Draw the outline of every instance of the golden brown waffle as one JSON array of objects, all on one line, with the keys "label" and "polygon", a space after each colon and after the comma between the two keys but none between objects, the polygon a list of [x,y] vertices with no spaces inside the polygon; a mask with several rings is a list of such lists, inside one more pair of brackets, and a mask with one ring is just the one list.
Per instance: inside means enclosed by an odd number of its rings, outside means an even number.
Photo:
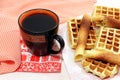
[{"label": "golden brown waffle", "polygon": [[94,29],[92,25],[90,28],[88,37],[87,41],[86,48],[87,49],[89,50],[94,48],[95,43],[97,35],[95,31],[95,27]]},{"label": "golden brown waffle", "polygon": [[[78,37],[78,31],[80,27],[81,21],[81,19],[75,18],[71,18],[73,19],[69,19],[67,25],[68,23],[68,34],[70,43],[70,47],[74,49],[77,47]],[[95,30],[91,25],[90,30],[90,32],[89,33],[87,42],[86,47],[86,49],[91,49],[95,46],[94,45],[96,39]]]},{"label": "golden brown waffle", "polygon": [[104,49],[114,53],[115,54],[120,54],[120,29],[109,28],[101,27],[98,39],[97,40],[95,48],[98,49]]},{"label": "golden brown waffle", "polygon": [[82,64],[83,68],[87,71],[85,72],[90,72],[94,74],[95,75],[99,76],[101,79],[109,77],[113,77],[114,75],[118,73],[118,65],[108,63],[104,63],[100,61],[95,61],[97,60],[86,58],[88,59],[84,59],[82,62]]},{"label": "golden brown waffle", "polygon": [[67,23],[68,27],[68,33],[70,45],[71,48],[75,49],[77,47],[78,37],[78,28],[79,28],[81,23],[81,19],[73,18],[67,21],[69,22]]},{"label": "golden brown waffle", "polygon": [[94,26],[100,26],[109,27],[116,28],[120,28],[120,21],[119,23],[120,19],[120,8],[114,8],[102,6],[95,6],[95,8],[92,14],[92,22]]},{"label": "golden brown waffle", "polygon": [[93,12],[92,17],[99,16],[100,15],[107,16],[111,17],[120,21],[120,8],[115,8],[103,6],[95,6],[95,8]]},{"label": "golden brown waffle", "polygon": [[105,27],[101,27],[100,30],[100,31],[95,44],[94,49],[88,51],[88,50],[86,51],[84,56],[88,58],[93,58],[99,60],[106,61],[104,62],[109,62],[115,64],[120,65],[120,29],[110,28]]}]

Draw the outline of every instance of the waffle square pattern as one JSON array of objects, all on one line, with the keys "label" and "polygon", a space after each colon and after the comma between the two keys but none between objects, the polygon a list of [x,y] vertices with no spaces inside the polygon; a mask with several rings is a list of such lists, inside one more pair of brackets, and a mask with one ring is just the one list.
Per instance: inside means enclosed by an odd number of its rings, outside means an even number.
[{"label": "waffle square pattern", "polygon": [[103,49],[113,52],[115,54],[120,54],[120,29],[109,28],[101,27],[101,28],[98,39],[97,40],[95,48],[99,49]]},{"label": "waffle square pattern", "polygon": [[100,16],[98,15],[108,16],[115,19],[120,20],[120,8],[116,8],[103,6],[96,6],[94,10],[92,15],[94,16],[92,17]]},{"label": "waffle square pattern", "polygon": [[109,77],[113,77],[114,75],[118,73],[118,65],[115,65],[110,63],[106,63],[92,59],[88,58],[87,58],[82,61],[83,68],[87,71],[85,72],[90,72],[94,74],[95,75],[99,76],[101,79]]}]

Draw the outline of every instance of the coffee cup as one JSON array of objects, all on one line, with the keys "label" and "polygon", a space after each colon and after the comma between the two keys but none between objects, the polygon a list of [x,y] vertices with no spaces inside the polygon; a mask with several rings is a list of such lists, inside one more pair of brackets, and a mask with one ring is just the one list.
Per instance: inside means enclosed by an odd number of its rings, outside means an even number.
[{"label": "coffee cup", "polygon": [[[46,9],[33,9],[26,11],[22,13],[19,17],[18,22],[20,30],[21,35],[24,42],[30,50],[30,52],[34,55],[39,56],[43,56],[51,54],[57,54],[63,50],[65,44],[63,38],[59,35],[57,34],[59,26],[59,16],[58,18],[57,14],[50,10]],[[55,43],[55,39],[56,40],[58,44],[56,45],[59,45],[59,50],[55,50],[52,48]]]}]

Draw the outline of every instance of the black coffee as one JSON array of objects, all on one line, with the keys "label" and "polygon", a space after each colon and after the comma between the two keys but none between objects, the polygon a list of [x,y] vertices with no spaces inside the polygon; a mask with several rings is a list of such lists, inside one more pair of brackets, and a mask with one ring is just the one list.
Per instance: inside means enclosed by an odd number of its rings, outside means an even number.
[{"label": "black coffee", "polygon": [[33,14],[35,15],[31,15],[24,19],[22,25],[24,28],[32,32],[42,32],[50,29],[54,27],[56,24],[55,20],[50,16],[45,14]]}]

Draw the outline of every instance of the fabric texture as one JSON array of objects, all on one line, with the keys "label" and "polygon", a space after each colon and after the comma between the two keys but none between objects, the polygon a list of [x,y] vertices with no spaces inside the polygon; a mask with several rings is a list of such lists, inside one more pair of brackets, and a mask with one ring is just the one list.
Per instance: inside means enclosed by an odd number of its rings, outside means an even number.
[{"label": "fabric texture", "polygon": [[19,32],[17,31],[18,32],[14,31],[10,31],[6,32],[1,32],[0,35],[1,33],[0,38],[0,74],[11,72],[15,71],[19,66],[21,62],[20,51],[19,38],[18,34],[19,36]]}]

